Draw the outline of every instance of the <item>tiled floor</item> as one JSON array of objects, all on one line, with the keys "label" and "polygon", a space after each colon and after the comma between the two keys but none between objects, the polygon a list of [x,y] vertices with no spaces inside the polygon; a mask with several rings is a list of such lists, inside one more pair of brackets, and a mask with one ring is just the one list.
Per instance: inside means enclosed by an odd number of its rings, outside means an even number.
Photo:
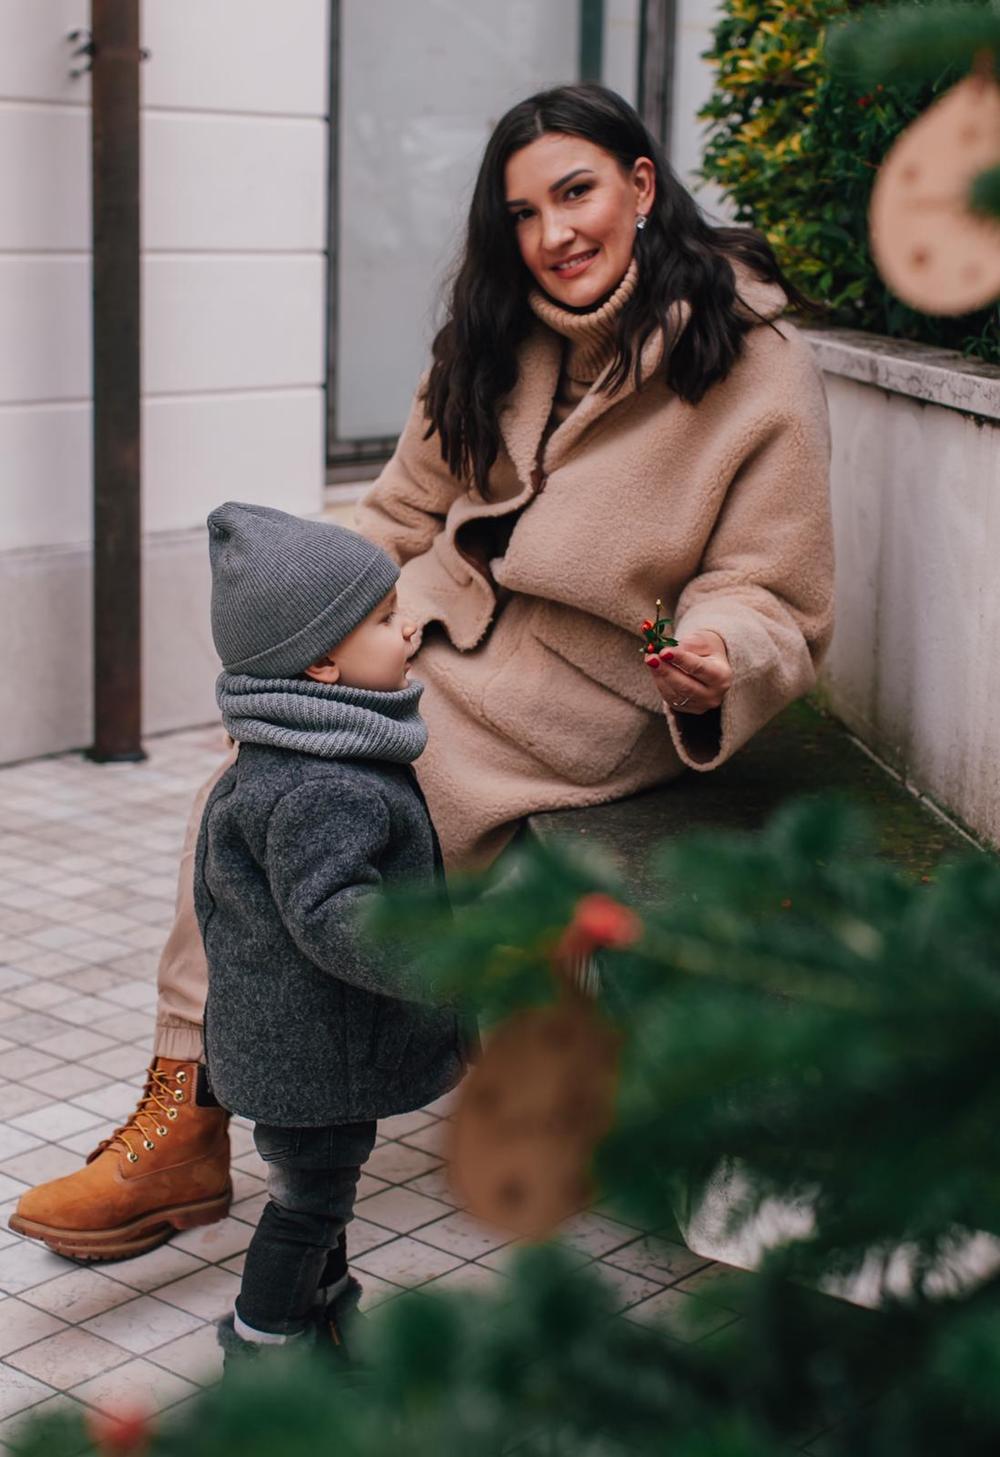
[{"label": "tiled floor", "polygon": [[[219,1375],[213,1322],[233,1304],[245,1249],[264,1198],[263,1168],[244,1123],[233,1124],[235,1200],[229,1219],[188,1232],[141,1258],[109,1265],[77,1265],[11,1233],[6,1218],[26,1186],[75,1170],[99,1138],[132,1110],[150,1053],[157,956],[171,919],[178,851],[193,791],[219,761],[222,735],[216,729],[182,732],[151,741],[148,761],[139,766],[96,766],[74,755],[0,769],[0,1250],[0,1446],[27,1409],[68,1400],[99,1408],[134,1396],[163,1410],[183,1401]],[[385,1121],[361,1187],[356,1219],[349,1232],[352,1265],[364,1283],[368,1307],[417,1284],[489,1288],[504,1279],[505,1239],[456,1209],[443,1172],[440,1151],[446,1100],[425,1110]],[[585,1258],[598,1261],[632,1319],[674,1322],[680,1309],[701,1310],[706,1335],[739,1317],[713,1297],[715,1268],[677,1244],[646,1238],[639,1229],[593,1212],[568,1226],[564,1237]]]}]

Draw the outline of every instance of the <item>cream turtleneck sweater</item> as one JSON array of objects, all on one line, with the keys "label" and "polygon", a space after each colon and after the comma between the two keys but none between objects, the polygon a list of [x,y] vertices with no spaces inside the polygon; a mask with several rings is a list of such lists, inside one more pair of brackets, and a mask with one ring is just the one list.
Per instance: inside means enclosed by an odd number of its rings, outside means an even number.
[{"label": "cream turtleneck sweater", "polygon": [[[566,341],[562,367],[543,443],[572,412],[611,362],[615,351],[615,330],[619,314],[634,292],[639,272],[634,257],[619,285],[600,307],[588,312],[575,312],[561,307],[538,289],[529,294],[530,307],[538,318]],[[500,518],[482,518],[462,525],[459,550],[484,571],[488,561],[490,580],[496,594],[498,614],[511,593],[493,579],[493,572],[501,562],[520,511]]]},{"label": "cream turtleneck sweater", "polygon": [[576,312],[562,307],[539,290],[533,290],[529,297],[530,308],[538,318],[566,340],[562,371],[554,400],[549,432],[564,421],[612,361],[615,350],[615,332],[619,315],[635,291],[639,267],[634,257],[616,289],[599,308],[586,312]]}]

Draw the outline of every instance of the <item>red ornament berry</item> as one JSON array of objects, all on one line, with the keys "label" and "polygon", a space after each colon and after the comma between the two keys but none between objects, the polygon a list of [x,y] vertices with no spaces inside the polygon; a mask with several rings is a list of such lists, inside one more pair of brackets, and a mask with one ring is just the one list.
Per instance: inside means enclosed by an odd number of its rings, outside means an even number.
[{"label": "red ornament berry", "polygon": [[87,1415],[86,1423],[91,1440],[102,1457],[141,1457],[149,1445],[154,1431],[148,1413],[144,1410],[136,1408],[110,1412],[93,1411]]},{"label": "red ornament berry", "polygon": [[638,940],[642,932],[642,923],[635,913],[604,893],[593,893],[583,897],[577,902],[572,920],[563,935],[558,950],[562,955],[576,955],[587,954],[600,947],[625,947]]},{"label": "red ornament berry", "polygon": [[647,632],[653,630],[654,624],[648,619],[643,621],[642,626],[642,631]]}]

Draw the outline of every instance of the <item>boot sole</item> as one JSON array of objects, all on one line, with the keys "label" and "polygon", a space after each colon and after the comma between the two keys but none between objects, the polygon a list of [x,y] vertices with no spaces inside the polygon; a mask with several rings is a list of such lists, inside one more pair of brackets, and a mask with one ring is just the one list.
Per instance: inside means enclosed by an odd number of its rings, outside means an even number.
[{"label": "boot sole", "polygon": [[9,1227],[19,1234],[41,1241],[55,1253],[72,1259],[111,1261],[134,1257],[156,1248],[166,1242],[175,1232],[216,1222],[228,1214],[232,1198],[231,1184],[222,1194],[209,1199],[152,1211],[131,1222],[108,1230],[80,1231],[51,1227],[14,1214],[9,1218]]}]

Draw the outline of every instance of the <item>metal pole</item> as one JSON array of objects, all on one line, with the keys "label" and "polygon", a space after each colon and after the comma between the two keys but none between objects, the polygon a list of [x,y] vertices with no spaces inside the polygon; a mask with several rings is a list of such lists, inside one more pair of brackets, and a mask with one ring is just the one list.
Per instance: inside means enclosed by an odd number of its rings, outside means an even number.
[{"label": "metal pole", "polygon": [[139,87],[139,0],[92,0],[92,131],[94,523],[94,741],[88,756],[99,762],[137,761],[145,757],[141,745],[140,334]]},{"label": "metal pole", "polygon": [[604,6],[604,0],[580,0],[580,18],[579,71],[580,81],[602,81]]},{"label": "metal pole", "polygon": [[676,0],[642,0],[640,18],[638,110],[644,122],[669,159],[671,138],[671,109],[675,48]]}]

